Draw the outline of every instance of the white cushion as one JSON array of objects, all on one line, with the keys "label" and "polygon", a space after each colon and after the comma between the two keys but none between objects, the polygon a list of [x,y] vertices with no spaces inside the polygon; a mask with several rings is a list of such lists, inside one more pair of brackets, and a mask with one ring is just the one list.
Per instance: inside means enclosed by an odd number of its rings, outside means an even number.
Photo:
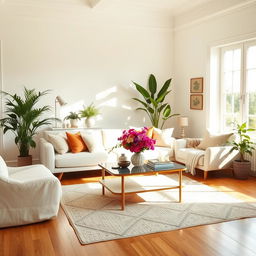
[{"label": "white cushion", "polygon": [[156,146],[165,147],[171,147],[172,145],[173,140],[172,135],[174,128],[169,128],[161,130],[162,129],[154,128],[153,135],[153,139],[157,140],[156,141]]},{"label": "white cushion", "polygon": [[104,152],[105,150],[103,146],[102,133],[100,130],[86,130],[81,132],[81,136],[85,143],[90,153],[91,152]]},{"label": "white cushion", "polygon": [[228,139],[233,135],[233,133],[223,134],[212,134],[207,130],[203,139],[201,142],[197,147],[198,149],[202,149],[204,150],[209,147],[223,146],[227,144]]},{"label": "white cushion", "polygon": [[108,150],[112,148],[117,145],[120,141],[118,141],[118,138],[122,136],[122,129],[103,129],[102,131],[102,135],[104,148]]},{"label": "white cushion", "polygon": [[8,176],[8,168],[5,162],[1,156],[0,157],[0,177],[3,177],[8,178],[9,174]]},{"label": "white cushion", "polygon": [[67,139],[62,135],[56,134],[58,135],[52,134],[48,134],[48,140],[53,146],[56,152],[60,154],[64,154],[68,152],[69,151],[69,147],[67,141]]},{"label": "white cushion", "polygon": [[55,164],[57,168],[64,167],[81,167],[93,165],[96,165],[107,160],[107,152],[96,152],[92,153],[88,152],[81,152],[79,153],[74,154],[72,153],[67,153],[63,155],[57,154],[56,153],[55,160]]},{"label": "white cushion", "polygon": [[12,174],[10,174],[10,178],[15,180],[24,182],[33,181],[39,179],[43,181],[43,179],[48,178],[52,178],[53,175],[52,174],[49,169],[42,165],[30,165],[32,166],[21,167],[17,167],[19,171],[15,172]]},{"label": "white cushion", "polygon": [[[187,158],[187,154],[191,153],[189,152],[201,151],[203,151],[198,149],[192,148],[181,148],[179,149],[175,152],[175,156],[178,160],[183,162],[184,163],[185,163]],[[198,161],[198,165],[203,166],[204,164],[204,156],[201,156]]]}]

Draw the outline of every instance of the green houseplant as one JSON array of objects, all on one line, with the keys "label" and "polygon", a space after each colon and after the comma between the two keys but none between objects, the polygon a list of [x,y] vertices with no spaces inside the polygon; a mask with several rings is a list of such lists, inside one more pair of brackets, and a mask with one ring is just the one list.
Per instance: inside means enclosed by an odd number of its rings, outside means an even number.
[{"label": "green houseplant", "polygon": [[22,97],[16,94],[13,95],[9,93],[2,91],[2,94],[6,97],[5,102],[6,107],[5,112],[6,117],[1,119],[0,120],[0,125],[3,129],[4,134],[8,131],[12,131],[15,136],[15,143],[19,149],[18,164],[20,166],[25,165],[32,164],[32,157],[29,153],[31,147],[33,148],[37,147],[34,138],[39,128],[45,125],[50,125],[55,118],[41,118],[46,112],[50,111],[50,106],[36,107],[36,105],[42,97],[48,94],[48,90],[41,92],[36,92],[35,89],[28,89],[25,87],[23,92],[24,96]]},{"label": "green houseplant", "polygon": [[236,131],[238,135],[238,141],[232,141],[231,144],[233,146],[230,151],[231,152],[235,151],[236,149],[239,153],[239,159],[235,160],[233,163],[233,168],[235,177],[241,179],[247,179],[249,174],[249,172],[251,169],[251,162],[247,160],[245,160],[245,154],[247,153],[252,156],[252,151],[255,150],[254,145],[255,145],[251,140],[250,136],[246,133],[248,132],[256,130],[254,129],[249,129],[246,127],[246,123],[240,124],[242,125],[237,124]]},{"label": "green houseplant", "polygon": [[77,128],[78,126],[78,120],[79,120],[81,119],[78,113],[74,112],[71,111],[65,118],[65,119],[70,121],[71,128]]},{"label": "green houseplant", "polygon": [[138,98],[134,98],[132,99],[140,103],[144,107],[140,107],[135,110],[138,110],[145,111],[147,114],[153,126],[157,128],[161,128],[162,129],[166,121],[172,117],[180,115],[178,114],[172,114],[172,110],[169,104],[165,102],[165,97],[172,91],[170,90],[169,90],[171,82],[172,79],[168,79],[160,89],[161,90],[158,90],[155,76],[152,73],[149,77],[148,84],[148,89],[146,89],[140,85],[134,82],[133,82],[137,90],[144,99],[145,100],[142,100]]},{"label": "green houseplant", "polygon": [[84,108],[79,112],[81,117],[84,118],[85,118],[85,125],[90,128],[91,126],[92,128],[95,124],[95,120],[94,117],[100,114],[100,112],[98,108],[92,103],[88,106],[84,106]]}]

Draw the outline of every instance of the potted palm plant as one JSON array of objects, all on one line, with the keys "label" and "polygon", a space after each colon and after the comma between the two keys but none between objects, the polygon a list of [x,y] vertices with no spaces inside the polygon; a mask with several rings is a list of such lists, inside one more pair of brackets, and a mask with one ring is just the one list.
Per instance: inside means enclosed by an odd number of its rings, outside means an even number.
[{"label": "potted palm plant", "polygon": [[78,120],[79,120],[81,119],[78,113],[74,112],[70,112],[69,115],[66,116],[65,119],[70,121],[70,124],[71,128],[77,128],[78,126]]},{"label": "potted palm plant", "polygon": [[172,117],[180,115],[178,114],[172,114],[172,112],[171,108],[169,104],[164,102],[165,98],[171,91],[169,89],[171,82],[172,79],[168,79],[161,88],[162,89],[158,90],[155,76],[152,73],[149,77],[148,84],[148,89],[146,89],[140,85],[134,82],[133,82],[137,90],[142,96],[145,99],[143,100],[136,98],[132,99],[142,104],[143,107],[140,107],[135,110],[141,110],[146,112],[153,126],[157,128],[161,128],[162,129],[166,121]]},{"label": "potted palm plant", "polygon": [[35,89],[27,89],[25,86],[24,91],[24,96],[22,97],[16,94],[13,95],[2,91],[2,93],[6,98],[5,102],[6,108],[5,113],[6,117],[1,119],[0,120],[0,126],[3,130],[4,134],[8,131],[12,131],[15,136],[15,143],[19,150],[18,162],[18,166],[22,166],[32,164],[32,157],[29,153],[31,147],[33,148],[37,147],[34,138],[39,128],[45,125],[50,125],[55,118],[41,118],[46,112],[50,111],[50,106],[36,107],[36,105],[42,97],[48,94],[48,90],[41,92],[36,92]]},{"label": "potted palm plant", "polygon": [[94,126],[95,125],[95,121],[94,117],[95,117],[100,114],[99,109],[92,103],[88,106],[84,106],[84,109],[80,111],[80,116],[84,118],[85,118],[85,123],[86,127],[90,128]]},{"label": "potted palm plant", "polygon": [[241,125],[237,124],[236,132],[238,135],[238,141],[232,141],[231,144],[233,146],[230,151],[231,152],[235,150],[239,151],[239,159],[233,161],[233,169],[235,177],[239,179],[248,179],[249,172],[251,169],[251,162],[245,159],[245,154],[247,153],[252,156],[252,151],[255,150],[254,145],[255,145],[251,140],[250,136],[246,133],[251,131],[255,131],[255,129],[250,129],[246,128],[246,123],[241,124]]}]

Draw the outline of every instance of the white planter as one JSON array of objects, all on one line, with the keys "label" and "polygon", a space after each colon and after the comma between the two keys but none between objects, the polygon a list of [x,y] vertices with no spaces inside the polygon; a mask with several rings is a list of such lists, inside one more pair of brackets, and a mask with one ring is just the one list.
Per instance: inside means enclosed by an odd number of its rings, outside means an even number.
[{"label": "white planter", "polygon": [[76,119],[70,119],[70,122],[71,128],[77,128],[78,126],[78,120]]},{"label": "white planter", "polygon": [[145,162],[145,158],[143,154],[144,153],[139,152],[141,153],[134,153],[131,158],[131,161],[134,166],[142,166]]},{"label": "white planter", "polygon": [[94,118],[92,117],[88,118],[86,118],[85,121],[86,127],[90,128],[94,127],[96,122]]}]

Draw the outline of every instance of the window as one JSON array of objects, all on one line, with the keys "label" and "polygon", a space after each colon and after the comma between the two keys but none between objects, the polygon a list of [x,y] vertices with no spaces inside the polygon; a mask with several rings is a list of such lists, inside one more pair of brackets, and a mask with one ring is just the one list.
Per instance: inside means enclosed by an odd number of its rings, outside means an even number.
[{"label": "window", "polygon": [[249,42],[221,48],[221,87],[220,92],[221,106],[220,111],[221,121],[221,130],[227,131],[233,129],[235,123],[247,122],[250,128],[256,128],[256,41]]}]

